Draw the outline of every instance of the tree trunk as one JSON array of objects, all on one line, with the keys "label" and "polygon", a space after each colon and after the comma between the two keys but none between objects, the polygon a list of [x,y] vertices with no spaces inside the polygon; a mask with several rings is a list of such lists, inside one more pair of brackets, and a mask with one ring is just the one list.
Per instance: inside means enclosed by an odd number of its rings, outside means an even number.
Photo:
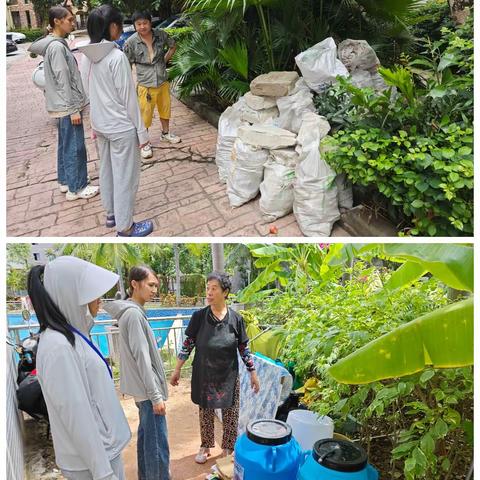
[{"label": "tree trunk", "polygon": [[212,260],[213,270],[219,272],[224,272],[225,268],[224,248],[224,244],[220,243],[211,243],[212,255]]},{"label": "tree trunk", "polygon": [[180,306],[181,300],[181,275],[180,266],[179,251],[178,244],[173,244],[174,255],[175,269],[175,287],[176,303],[177,307]]},{"label": "tree trunk", "polygon": [[118,283],[119,287],[119,290],[121,294],[121,298],[124,299],[126,296],[123,274],[123,269],[121,260],[117,255],[115,258],[115,263],[118,276],[119,274],[119,279]]},{"label": "tree trunk", "polygon": [[457,25],[462,25],[466,20],[470,12],[470,9],[473,5],[473,0],[449,0],[450,11],[452,18]]}]

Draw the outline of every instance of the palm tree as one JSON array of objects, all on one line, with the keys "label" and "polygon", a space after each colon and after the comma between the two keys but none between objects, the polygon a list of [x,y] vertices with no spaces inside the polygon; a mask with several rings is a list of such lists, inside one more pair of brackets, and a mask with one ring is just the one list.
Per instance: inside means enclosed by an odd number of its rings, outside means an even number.
[{"label": "palm tree", "polygon": [[211,243],[212,257],[213,267],[213,271],[224,272],[225,270],[224,243]]}]

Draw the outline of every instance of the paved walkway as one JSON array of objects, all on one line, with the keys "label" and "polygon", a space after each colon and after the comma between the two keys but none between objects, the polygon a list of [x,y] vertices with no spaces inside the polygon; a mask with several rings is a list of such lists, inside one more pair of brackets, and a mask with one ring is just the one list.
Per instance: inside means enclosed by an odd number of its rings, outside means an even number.
[{"label": "paved walkway", "polygon": [[[154,236],[170,237],[250,236],[268,236],[271,224],[263,222],[257,199],[235,209],[230,208],[225,186],[219,180],[214,159],[216,146],[217,130],[176,99],[172,99],[172,113],[171,130],[184,140],[176,146],[160,143],[160,123],[157,117],[149,133],[154,147],[154,157],[142,165],[142,172],[135,210],[135,220],[153,218],[155,226]],[[56,124],[47,116],[42,92],[34,86],[31,80],[31,73],[40,60],[23,55],[7,64],[7,236],[114,236],[116,232],[104,226],[105,214],[99,196],[89,200],[66,201],[64,194],[60,193],[56,179]],[[302,236],[294,216],[291,214],[274,222],[278,230],[278,236]],[[94,143],[90,138],[90,129],[86,128],[89,173],[94,184],[98,184],[98,157]],[[331,236],[348,236],[341,228],[335,228]]]}]

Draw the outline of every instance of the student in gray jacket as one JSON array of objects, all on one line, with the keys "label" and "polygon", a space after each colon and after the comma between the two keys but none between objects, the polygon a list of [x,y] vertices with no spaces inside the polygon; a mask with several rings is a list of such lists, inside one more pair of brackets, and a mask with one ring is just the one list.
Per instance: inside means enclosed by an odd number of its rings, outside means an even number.
[{"label": "student in gray jacket", "polygon": [[84,132],[82,120],[82,110],[88,105],[88,98],[84,91],[79,70],[75,59],[65,39],[74,29],[74,17],[68,9],[60,6],[56,6],[49,9],[49,25],[52,29],[52,33],[34,42],[28,49],[32,54],[44,56],[45,96],[47,110],[50,116],[58,120],[57,174],[61,192],[66,193],[66,200],[86,199],[95,196],[99,190],[98,186],[88,186],[87,165],[87,155],[84,140]]},{"label": "student in gray jacket", "polygon": [[141,163],[139,149],[148,144],[149,138],[141,116],[129,62],[123,53],[114,42],[119,39],[122,32],[123,16],[118,10],[110,5],[103,5],[91,11],[87,21],[87,28],[91,43],[78,48],[86,57],[82,63],[82,79],[90,98],[90,116],[92,128],[96,136],[100,159],[100,179],[102,202],[107,213],[106,220],[107,229],[116,227],[118,236],[126,236],[141,237],[149,235],[153,230],[152,220],[133,221],[135,199],[138,188]]},{"label": "student in gray jacket", "polygon": [[28,277],[28,292],[40,325],[40,337],[37,354],[37,373],[48,411],[56,462],[67,480],[125,480],[121,453],[131,439],[129,426],[117,396],[110,368],[101,353],[91,342],[89,334],[100,305],[99,299],[117,283],[118,275],[76,257],[62,256],[45,265],[32,267]]},{"label": "student in gray jacket", "polygon": [[139,424],[137,440],[138,480],[169,480],[169,451],[165,403],[168,397],[168,388],[162,360],[159,354],[154,334],[148,322],[144,307],[145,303],[152,300],[156,296],[158,288],[158,280],[154,272],[149,267],[142,266],[131,268],[129,275],[129,287],[130,299],[111,302],[103,308],[114,318],[118,320],[120,335],[119,347],[120,351],[120,389],[122,393],[133,396],[139,411]]}]

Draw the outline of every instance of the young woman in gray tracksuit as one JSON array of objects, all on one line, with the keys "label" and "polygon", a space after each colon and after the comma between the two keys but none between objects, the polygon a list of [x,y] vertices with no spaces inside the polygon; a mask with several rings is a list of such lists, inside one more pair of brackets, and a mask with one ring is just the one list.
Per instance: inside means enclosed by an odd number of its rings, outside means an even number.
[{"label": "young woman in gray tracksuit", "polygon": [[66,199],[71,200],[91,198],[98,193],[99,187],[88,185],[87,166],[87,155],[84,139],[84,132],[82,118],[82,111],[88,104],[88,98],[84,91],[80,74],[76,60],[65,39],[74,29],[74,17],[68,9],[60,6],[56,6],[49,9],[49,24],[52,30],[50,34],[32,43],[28,50],[35,55],[40,55],[44,57],[43,68],[45,79],[45,85],[44,89],[47,111],[51,117],[57,119],[58,125],[57,175],[61,192],[66,193]]},{"label": "young woman in gray tracksuit", "polygon": [[141,116],[129,62],[124,54],[114,42],[122,33],[123,15],[111,5],[103,5],[91,11],[86,24],[91,43],[78,48],[86,57],[82,63],[82,79],[90,98],[90,117],[92,128],[95,133],[100,157],[100,181],[102,202],[107,213],[106,224],[108,228],[116,227],[118,236],[132,236],[137,237],[149,235],[153,230],[153,224],[150,219],[134,223],[133,218],[135,199],[138,188],[141,163],[139,149],[148,144],[149,138]]},{"label": "young woman in gray tracksuit", "polygon": [[162,360],[159,354],[154,334],[148,322],[144,307],[145,303],[152,300],[158,293],[158,280],[155,274],[149,267],[133,267],[129,274],[130,299],[110,302],[103,308],[118,322],[120,333],[119,347],[120,353],[120,392],[133,396],[139,411],[139,424],[137,440],[138,480],[169,480],[169,450],[166,417],[166,401],[168,397],[168,388]]}]

